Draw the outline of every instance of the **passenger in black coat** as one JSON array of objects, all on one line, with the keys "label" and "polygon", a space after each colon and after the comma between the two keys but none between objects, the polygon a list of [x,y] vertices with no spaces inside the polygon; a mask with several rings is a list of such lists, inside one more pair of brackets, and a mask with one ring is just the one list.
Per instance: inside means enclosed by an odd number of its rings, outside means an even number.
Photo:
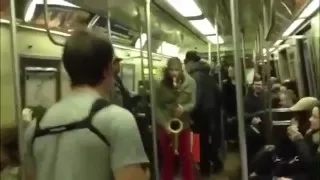
[{"label": "passenger in black coat", "polygon": [[191,129],[195,132],[199,132],[200,136],[200,169],[203,176],[210,176],[210,162],[211,160],[214,164],[216,172],[222,169],[222,162],[219,158],[218,154],[218,150],[220,146],[220,134],[221,130],[220,121],[220,92],[216,82],[215,81],[215,77],[210,75],[210,65],[206,62],[202,61],[195,51],[189,51],[186,55],[185,64],[185,68],[188,73],[195,81],[197,86],[196,95],[196,104],[191,116],[194,122],[193,129]]},{"label": "passenger in black coat", "polygon": [[[228,66],[228,75],[227,79],[224,80],[222,88],[222,103],[224,114],[224,118],[227,120],[225,124],[226,134],[226,136],[227,140],[232,141],[237,141],[238,139],[238,132],[237,113],[237,103],[236,88],[234,72],[234,68],[232,66]],[[245,93],[245,87],[243,87],[243,96]]]}]

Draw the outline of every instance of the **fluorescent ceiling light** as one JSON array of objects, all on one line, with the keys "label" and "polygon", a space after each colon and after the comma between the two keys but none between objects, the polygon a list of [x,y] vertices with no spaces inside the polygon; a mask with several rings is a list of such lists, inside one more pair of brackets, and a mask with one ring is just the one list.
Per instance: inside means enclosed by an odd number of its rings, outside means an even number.
[{"label": "fluorescent ceiling light", "polygon": [[299,18],[307,18],[311,15],[317,10],[319,9],[320,5],[320,1],[318,0],[312,0],[303,11],[300,15]]},{"label": "fluorescent ceiling light", "polygon": [[274,45],[274,46],[278,46],[284,41],[282,40],[277,40]]},{"label": "fluorescent ceiling light", "polygon": [[223,44],[224,42],[224,40],[219,36],[218,35],[218,39],[216,35],[212,35],[214,36],[207,36],[207,39],[213,44]]},{"label": "fluorescent ceiling light", "polygon": [[[135,48],[139,49],[144,46],[147,40],[147,35],[148,34],[145,33],[141,34],[141,35],[137,40],[135,44]],[[143,44],[140,44],[141,43]]]},{"label": "fluorescent ceiling light", "polygon": [[[27,22],[31,21],[31,20],[33,16],[35,11],[36,5],[40,4],[44,4],[44,0],[32,0],[28,6],[26,12],[25,16],[24,17],[24,21]],[[79,8],[79,7],[66,1],[62,0],[47,0],[47,4],[50,5],[57,5],[71,7]]]},{"label": "fluorescent ceiling light", "polygon": [[296,19],[287,29],[283,34],[282,36],[288,36],[292,34],[305,20],[306,19]]},{"label": "fluorescent ceiling light", "polygon": [[191,17],[198,16],[202,15],[202,11],[201,10],[198,6],[194,1],[195,0],[167,0],[168,3],[178,12],[183,16],[186,17]]},{"label": "fluorescent ceiling light", "polygon": [[198,31],[204,35],[209,35],[216,34],[216,30],[207,18],[203,18],[205,19],[197,20],[191,20],[189,21]]},{"label": "fluorescent ceiling light", "polygon": [[176,56],[176,58],[179,54],[179,50],[181,49],[177,46],[166,42],[162,42],[162,43],[157,50],[157,53],[163,54],[169,56]]}]

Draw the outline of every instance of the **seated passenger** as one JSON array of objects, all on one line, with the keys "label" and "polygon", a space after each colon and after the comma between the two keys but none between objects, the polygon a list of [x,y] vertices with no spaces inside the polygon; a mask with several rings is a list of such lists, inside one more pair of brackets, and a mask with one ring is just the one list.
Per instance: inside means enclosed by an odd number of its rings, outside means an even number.
[{"label": "seated passenger", "polygon": [[284,92],[280,92],[279,95],[280,102],[279,103],[281,108],[289,108],[295,104],[297,100],[297,98],[293,91],[289,89]]},{"label": "seated passenger", "polygon": [[149,161],[145,153],[134,117],[130,112],[116,105],[109,104],[105,98],[110,90],[113,76],[112,63],[114,56],[114,50],[111,44],[107,38],[101,35],[84,30],[75,31],[67,40],[63,52],[62,61],[71,81],[72,90],[69,95],[63,98],[49,109],[41,120],[31,122],[24,135],[25,148],[24,157],[26,168],[27,179],[48,180],[148,180],[149,173],[147,165]]},{"label": "seated passenger", "polygon": [[169,121],[174,118],[178,118],[182,121],[183,127],[182,131],[178,134],[178,153],[182,170],[182,174],[183,180],[193,180],[194,176],[192,163],[190,134],[191,132],[190,125],[191,121],[190,114],[194,107],[196,99],[196,85],[193,79],[183,71],[183,67],[181,62],[177,57],[169,59],[162,79],[157,86],[156,91],[157,102],[156,111],[157,115],[158,135],[160,142],[160,150],[162,157],[162,173],[161,171],[162,180],[173,180],[174,176],[174,154],[175,156],[174,146],[175,140],[170,127]]},{"label": "seated passenger", "polygon": [[309,120],[310,121],[310,125],[309,129],[304,136],[300,133],[296,124],[294,124],[288,127],[288,135],[297,148],[298,156],[300,159],[300,161],[308,172],[308,179],[312,180],[316,180],[320,179],[320,102],[316,98],[308,97],[307,98],[303,98],[292,107],[292,110],[298,110],[301,108],[305,109],[309,106],[313,106],[311,116]]}]

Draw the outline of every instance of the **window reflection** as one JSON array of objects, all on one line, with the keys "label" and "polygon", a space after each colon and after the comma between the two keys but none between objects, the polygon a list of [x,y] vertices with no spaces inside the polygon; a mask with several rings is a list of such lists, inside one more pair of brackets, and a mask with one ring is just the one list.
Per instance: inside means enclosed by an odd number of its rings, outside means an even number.
[{"label": "window reflection", "polygon": [[[55,30],[67,32],[79,27],[83,27],[86,26],[93,16],[89,13],[81,9],[69,7],[64,7],[57,5],[49,5],[48,10],[49,24],[49,28]],[[30,23],[38,26],[45,27],[44,14],[44,5],[40,4],[39,3],[36,7],[34,14]]]}]

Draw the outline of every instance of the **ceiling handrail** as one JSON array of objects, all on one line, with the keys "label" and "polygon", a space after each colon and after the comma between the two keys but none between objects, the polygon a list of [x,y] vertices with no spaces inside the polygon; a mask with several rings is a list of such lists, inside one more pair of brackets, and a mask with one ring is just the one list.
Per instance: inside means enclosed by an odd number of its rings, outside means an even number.
[{"label": "ceiling handrail", "polygon": [[45,27],[47,34],[48,37],[53,44],[60,46],[64,46],[64,43],[59,42],[54,39],[50,31],[49,25],[48,10],[48,5],[47,0],[43,0],[44,6],[44,15]]}]

